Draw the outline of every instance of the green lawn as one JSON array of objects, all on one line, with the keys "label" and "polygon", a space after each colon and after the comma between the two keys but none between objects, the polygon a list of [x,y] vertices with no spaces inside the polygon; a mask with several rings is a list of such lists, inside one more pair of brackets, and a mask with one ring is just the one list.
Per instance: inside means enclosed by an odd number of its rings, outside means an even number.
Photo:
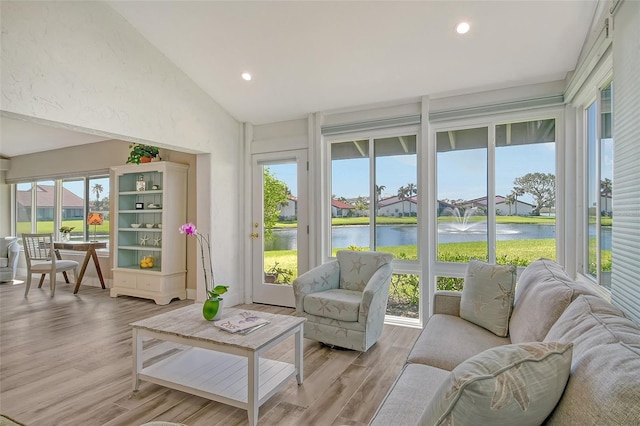
[{"label": "green lawn", "polygon": [[[88,226],[91,233],[95,230],[93,225],[89,226],[83,219],[78,219],[76,220],[63,220],[63,226],[75,227],[74,231],[72,231],[72,235],[79,235],[84,227]],[[53,221],[39,221],[37,224],[37,233],[55,233],[59,230],[53,228]],[[18,235],[31,232],[31,226],[30,222],[18,222],[16,231]],[[109,220],[105,220],[103,224],[96,226],[97,233],[104,234],[109,232]]]}]

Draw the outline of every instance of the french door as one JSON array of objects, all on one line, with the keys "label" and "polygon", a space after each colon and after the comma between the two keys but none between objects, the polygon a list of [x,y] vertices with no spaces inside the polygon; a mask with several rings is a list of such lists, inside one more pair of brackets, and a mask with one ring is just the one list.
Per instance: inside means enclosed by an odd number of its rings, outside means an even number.
[{"label": "french door", "polygon": [[295,150],[275,153],[252,155],[252,222],[250,234],[252,241],[252,282],[254,302],[293,307],[295,305],[292,286],[293,279],[308,269],[308,230],[307,207],[307,150]]}]

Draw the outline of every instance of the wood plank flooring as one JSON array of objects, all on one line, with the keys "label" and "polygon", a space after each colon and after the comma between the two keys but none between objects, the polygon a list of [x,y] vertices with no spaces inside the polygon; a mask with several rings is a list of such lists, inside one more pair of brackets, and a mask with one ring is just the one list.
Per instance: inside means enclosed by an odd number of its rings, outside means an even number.
[{"label": "wood plank flooring", "polygon": [[[207,425],[247,425],[248,420],[246,411],[143,381],[137,394],[132,392],[132,347],[129,323],[193,303],[189,301],[175,301],[165,306],[156,306],[153,301],[123,296],[110,299],[108,290],[83,286],[77,295],[73,295],[73,286],[58,283],[55,296],[51,298],[47,283],[40,289],[33,285],[27,298],[23,298],[24,286],[7,284],[0,285],[0,412],[28,426],[51,425],[134,425],[155,421],[172,421],[192,426]],[[304,384],[300,386],[293,380],[259,409],[259,425],[367,425],[401,369],[408,353],[419,333],[416,329],[385,326],[381,340],[366,353],[331,349],[311,340],[304,340]],[[268,351],[268,358],[293,360],[293,338]],[[161,359],[176,349],[169,349],[166,344],[152,341],[145,344],[145,353],[151,353],[155,359]],[[242,305],[246,308],[281,314],[293,314],[293,309],[262,305]]]}]

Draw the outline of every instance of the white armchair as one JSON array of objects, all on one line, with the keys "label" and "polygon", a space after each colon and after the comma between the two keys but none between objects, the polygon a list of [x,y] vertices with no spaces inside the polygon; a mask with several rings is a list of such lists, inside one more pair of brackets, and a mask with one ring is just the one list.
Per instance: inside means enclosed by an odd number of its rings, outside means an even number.
[{"label": "white armchair", "polygon": [[17,237],[0,237],[0,282],[6,282],[11,281],[15,278],[17,267],[20,250]]},{"label": "white armchair", "polygon": [[304,337],[340,347],[366,352],[377,340],[382,332],[386,310],[392,272],[391,262],[394,257],[389,253],[341,250],[337,252],[337,259],[317,267],[299,276],[293,283],[297,315],[307,319],[304,329]]}]

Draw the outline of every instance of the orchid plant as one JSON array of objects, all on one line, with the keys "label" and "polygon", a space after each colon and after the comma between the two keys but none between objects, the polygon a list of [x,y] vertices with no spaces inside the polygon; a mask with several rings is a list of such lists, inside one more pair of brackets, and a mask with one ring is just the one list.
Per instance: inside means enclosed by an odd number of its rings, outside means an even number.
[{"label": "orchid plant", "polygon": [[[221,295],[227,292],[229,286],[215,285],[211,256],[210,240],[208,235],[198,232],[195,224],[188,222],[179,227],[179,232],[194,237],[198,241],[201,253],[201,260],[204,274],[205,288],[208,300],[219,301]],[[205,245],[206,247],[206,254],[209,260],[210,282],[209,283],[207,266],[205,260]]]}]

